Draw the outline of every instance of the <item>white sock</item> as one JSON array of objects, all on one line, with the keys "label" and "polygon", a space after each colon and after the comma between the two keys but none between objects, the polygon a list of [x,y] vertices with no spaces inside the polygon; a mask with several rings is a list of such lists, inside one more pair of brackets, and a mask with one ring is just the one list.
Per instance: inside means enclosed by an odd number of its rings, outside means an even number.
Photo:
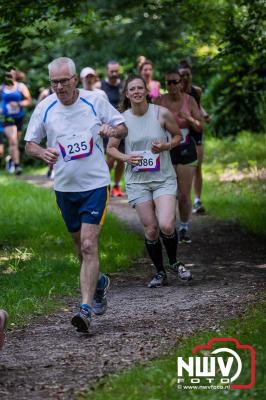
[{"label": "white sock", "polygon": [[195,197],[194,204],[196,204],[196,203],[201,201],[199,197]]}]

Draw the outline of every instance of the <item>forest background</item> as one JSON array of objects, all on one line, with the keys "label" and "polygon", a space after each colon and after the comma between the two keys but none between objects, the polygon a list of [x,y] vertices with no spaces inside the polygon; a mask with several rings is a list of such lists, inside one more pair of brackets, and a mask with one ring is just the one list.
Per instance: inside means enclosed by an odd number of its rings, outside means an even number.
[{"label": "forest background", "polygon": [[14,67],[27,73],[27,83],[33,96],[37,98],[40,87],[47,87],[49,83],[47,75],[47,65],[54,57],[65,56],[73,58],[79,71],[85,66],[91,66],[97,70],[102,79],[104,75],[104,66],[109,59],[117,59],[121,65],[123,77],[132,72],[136,72],[137,56],[144,55],[154,62],[154,76],[164,85],[164,73],[176,66],[181,59],[187,59],[192,65],[195,84],[201,86],[204,92],[203,97],[204,106],[212,116],[210,131],[217,136],[235,135],[242,130],[249,130],[253,132],[265,132],[266,122],[265,68],[266,62],[266,0],[136,0],[132,1],[124,0],[66,1],[16,0],[11,2],[0,0],[0,50],[1,76],[3,80],[6,70]]}]

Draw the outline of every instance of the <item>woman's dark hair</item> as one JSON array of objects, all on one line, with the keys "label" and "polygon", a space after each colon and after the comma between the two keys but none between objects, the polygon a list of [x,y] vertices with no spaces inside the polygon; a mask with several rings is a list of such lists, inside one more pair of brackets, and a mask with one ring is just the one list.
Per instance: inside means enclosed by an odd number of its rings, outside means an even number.
[{"label": "woman's dark hair", "polygon": [[139,73],[141,73],[143,69],[144,66],[147,65],[151,65],[153,68],[153,64],[151,60],[146,59],[139,67]]},{"label": "woman's dark hair", "polygon": [[24,72],[13,69],[6,73],[6,77],[14,81],[20,82],[24,82],[26,78],[26,74]]},{"label": "woman's dark hair", "polygon": [[191,66],[187,60],[185,59],[183,59],[183,61],[182,59],[178,65],[178,69],[187,69],[191,70]]},{"label": "woman's dark hair", "polygon": [[26,79],[26,74],[24,72],[20,71],[17,71],[16,69],[15,73],[16,81],[20,82],[24,82]]},{"label": "woman's dark hair", "polygon": [[181,76],[179,71],[176,67],[175,69],[169,70],[165,73],[165,77],[166,76],[173,74],[176,74],[180,76],[181,79]]},{"label": "woman's dark hair", "polygon": [[[128,88],[128,84],[132,81],[136,79],[138,79],[142,81],[147,92],[147,86],[145,81],[141,76],[137,75],[130,75],[125,82],[125,83],[122,94],[121,101],[119,104],[118,109],[121,112],[123,112],[132,107],[130,101],[126,95],[127,90]],[[148,93],[146,97],[148,103],[151,103],[151,98]]]}]

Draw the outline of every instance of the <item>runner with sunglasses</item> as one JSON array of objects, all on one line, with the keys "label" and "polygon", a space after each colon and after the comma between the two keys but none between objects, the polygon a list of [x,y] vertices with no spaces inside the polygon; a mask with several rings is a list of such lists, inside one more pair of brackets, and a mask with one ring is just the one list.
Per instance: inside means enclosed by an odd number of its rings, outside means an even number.
[{"label": "runner with sunglasses", "polygon": [[182,142],[175,148],[171,150],[171,159],[176,171],[178,186],[178,203],[180,220],[179,229],[179,243],[191,243],[191,239],[188,233],[188,226],[192,208],[191,195],[192,182],[197,162],[197,155],[195,141],[190,135],[190,128],[200,132],[202,129],[201,116],[195,100],[190,96],[182,91],[182,82],[180,74],[176,71],[166,73],[166,85],[168,93],[157,99],[156,103],[169,109],[172,113],[181,130],[182,136]]},{"label": "runner with sunglasses", "polygon": [[151,104],[147,100],[148,92],[144,78],[137,76],[131,76],[126,82],[124,93],[124,98],[121,109],[128,128],[128,135],[125,139],[125,154],[119,151],[119,139],[111,138],[108,143],[107,152],[113,157],[126,163],[125,175],[126,187],[129,202],[136,210],[145,232],[145,243],[147,251],[156,269],[156,274],[147,286],[150,288],[159,287],[167,284],[167,279],[163,261],[161,239],[166,250],[169,262],[169,269],[176,274],[181,281],[189,281],[193,276],[177,258],[177,234],[175,226],[176,222],[176,201],[177,185],[175,172],[171,162],[169,150],[176,147],[181,140],[180,131],[172,115],[166,108]]},{"label": "runner with sunglasses", "polygon": [[[198,163],[195,171],[194,182],[194,188],[195,196],[194,203],[192,211],[194,213],[204,213],[205,211],[204,207],[201,201],[202,187],[203,178],[202,173],[202,165],[204,154],[204,150],[203,131],[200,132],[193,129],[191,129],[190,133],[196,143],[196,146],[198,158]],[[182,60],[178,66],[178,70],[182,78],[183,89],[185,93],[186,93],[193,97],[197,103],[198,106],[203,119],[206,123],[210,123],[211,118],[207,112],[203,108],[200,102],[202,92],[201,88],[192,84],[192,72],[190,64],[186,60]]]}]

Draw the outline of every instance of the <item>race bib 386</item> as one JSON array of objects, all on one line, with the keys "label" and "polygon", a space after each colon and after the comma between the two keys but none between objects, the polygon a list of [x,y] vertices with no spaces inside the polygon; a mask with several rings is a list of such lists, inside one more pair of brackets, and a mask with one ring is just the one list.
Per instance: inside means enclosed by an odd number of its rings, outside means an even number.
[{"label": "race bib 386", "polygon": [[160,169],[160,156],[159,154],[155,154],[150,151],[149,151],[143,150],[145,151],[136,151],[132,152],[132,154],[137,155],[144,157],[139,161],[138,165],[134,166],[132,170],[134,172],[152,172],[159,171]]}]

